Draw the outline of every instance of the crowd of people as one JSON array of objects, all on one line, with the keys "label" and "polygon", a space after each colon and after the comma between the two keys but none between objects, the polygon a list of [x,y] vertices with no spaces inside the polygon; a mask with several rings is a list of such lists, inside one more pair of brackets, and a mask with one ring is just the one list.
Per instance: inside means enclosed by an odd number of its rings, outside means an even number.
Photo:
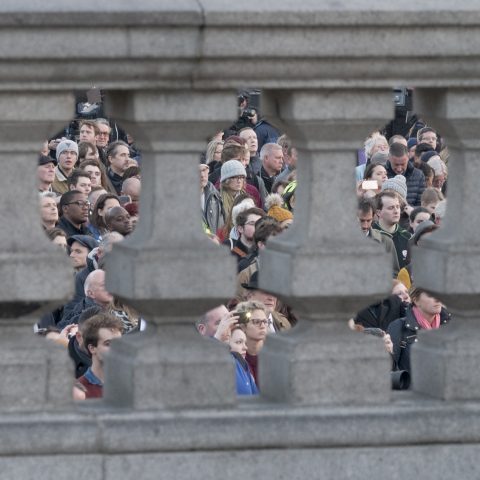
[{"label": "crowd of people", "polygon": [[[141,172],[142,156],[131,137],[123,132],[109,118],[76,119],[67,136],[62,132],[46,141],[38,159],[37,180],[42,225],[48,237],[70,256],[76,294],[69,302],[46,315],[35,326],[35,331],[64,346],[74,365],[75,379],[72,397],[79,400],[101,397],[104,379],[103,362],[112,340],[123,335],[134,335],[148,327],[142,316],[105,289],[104,255],[133,231],[138,219],[142,176]],[[262,389],[258,369],[258,356],[267,337],[293,328],[298,323],[294,312],[273,294],[259,287],[258,276],[261,269],[259,255],[271,236],[279,235],[292,224],[295,209],[297,150],[287,135],[273,127],[243,95],[239,102],[240,116],[234,124],[212,136],[199,163],[199,207],[204,232],[211,241],[228,250],[237,261],[237,288],[235,297],[206,313],[195,322],[198,332],[208,340],[224,344],[231,354],[238,395],[256,395]],[[382,336],[394,370],[410,370],[409,351],[420,329],[437,328],[451,318],[445,307],[427,292],[416,287],[411,266],[411,245],[421,246],[421,239],[441,226],[446,200],[448,151],[435,130],[418,121],[407,136],[394,135],[387,139],[379,130],[368,136],[356,167],[359,227],[367,237],[381,244],[392,256],[392,283],[390,297],[359,312],[352,322],[352,328]]]}]

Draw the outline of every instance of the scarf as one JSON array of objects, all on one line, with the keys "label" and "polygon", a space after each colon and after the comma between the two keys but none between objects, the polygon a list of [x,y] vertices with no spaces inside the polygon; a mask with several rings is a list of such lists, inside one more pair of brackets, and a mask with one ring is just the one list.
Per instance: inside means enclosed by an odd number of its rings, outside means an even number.
[{"label": "scarf", "polygon": [[421,311],[418,307],[414,306],[413,309],[413,313],[418,323],[422,329],[438,329],[440,325],[440,314],[435,314],[433,322],[431,323],[426,319]]}]

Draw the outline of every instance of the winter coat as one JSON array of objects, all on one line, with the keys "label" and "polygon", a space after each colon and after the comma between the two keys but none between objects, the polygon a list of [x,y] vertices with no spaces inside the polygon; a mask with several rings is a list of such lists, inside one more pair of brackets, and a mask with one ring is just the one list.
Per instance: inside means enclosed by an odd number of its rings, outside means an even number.
[{"label": "winter coat", "polygon": [[211,232],[215,233],[218,229],[222,227],[225,221],[225,214],[220,194],[211,182],[208,182],[204,189],[203,220]]},{"label": "winter coat", "polygon": [[[406,170],[403,174],[406,180],[407,190],[407,196],[406,200],[408,204],[414,207],[421,205],[421,197],[425,188],[425,177],[422,171],[414,167],[413,162],[409,161]],[[397,174],[393,170],[389,161],[388,160],[385,166],[388,178],[394,178]]]},{"label": "winter coat", "polygon": [[398,261],[398,265],[400,269],[407,265],[408,243],[409,239],[411,238],[411,234],[407,231],[403,229],[398,225],[396,225],[395,231],[392,233],[386,231],[382,229],[378,222],[374,222],[372,225],[373,229],[378,230],[381,234],[386,236],[392,239],[397,255]]},{"label": "winter coat", "polygon": [[380,302],[373,304],[358,312],[355,318],[355,323],[361,325],[366,328],[379,328],[386,331],[389,325],[394,321],[405,316],[408,305],[403,302],[397,295],[391,295]]},{"label": "winter coat", "polygon": [[[418,341],[417,334],[421,328],[413,312],[412,306],[407,309],[405,317],[395,320],[388,326],[387,331],[390,335],[393,345],[393,370],[406,370],[410,372],[411,368],[410,363],[410,353],[411,345]],[[444,325],[450,321],[451,315],[446,309],[442,308],[440,315],[440,325]]]},{"label": "winter coat", "polygon": [[257,135],[258,143],[258,151],[260,152],[264,144],[269,143],[276,143],[280,134],[280,132],[266,121],[262,119],[254,125],[253,129]]}]

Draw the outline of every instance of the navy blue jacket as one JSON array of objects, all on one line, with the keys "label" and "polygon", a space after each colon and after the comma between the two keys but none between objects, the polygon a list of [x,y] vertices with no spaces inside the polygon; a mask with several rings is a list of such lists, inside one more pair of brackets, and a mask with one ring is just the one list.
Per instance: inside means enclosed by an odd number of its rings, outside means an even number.
[{"label": "navy blue jacket", "polygon": [[[403,174],[406,180],[407,190],[407,203],[414,207],[421,205],[421,196],[425,188],[425,177],[422,171],[414,167],[413,163],[409,160],[406,171]],[[389,161],[388,160],[385,166],[388,178],[394,178],[397,174],[393,170]]]}]

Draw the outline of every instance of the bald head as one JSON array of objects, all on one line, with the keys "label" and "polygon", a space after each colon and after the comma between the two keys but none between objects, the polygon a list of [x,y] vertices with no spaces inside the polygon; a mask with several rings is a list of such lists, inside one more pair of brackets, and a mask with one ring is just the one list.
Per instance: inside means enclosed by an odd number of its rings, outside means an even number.
[{"label": "bald head", "polygon": [[105,273],[102,269],[98,269],[91,272],[87,277],[85,281],[84,288],[85,293],[86,297],[91,299],[97,304],[103,307],[108,306],[112,302],[113,298],[111,294],[106,290],[105,285]]},{"label": "bald head", "polygon": [[132,177],[125,180],[122,185],[122,195],[129,195],[133,203],[139,202],[140,195],[141,191],[141,182],[138,178]]}]

